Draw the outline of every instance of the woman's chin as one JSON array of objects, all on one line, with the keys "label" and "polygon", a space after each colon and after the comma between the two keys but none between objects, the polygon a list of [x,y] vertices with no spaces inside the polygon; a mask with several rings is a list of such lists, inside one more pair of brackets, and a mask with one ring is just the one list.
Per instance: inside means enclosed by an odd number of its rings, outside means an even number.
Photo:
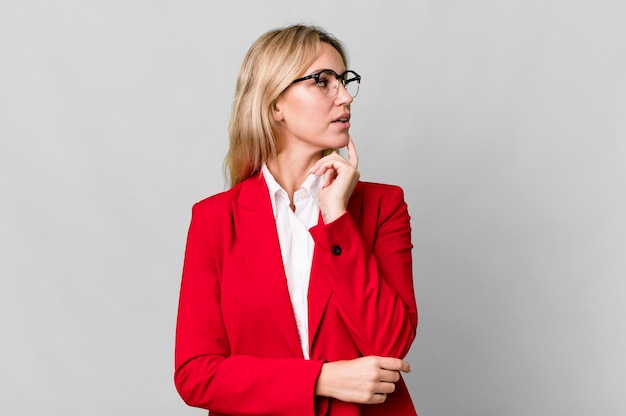
[{"label": "woman's chin", "polygon": [[341,148],[346,147],[349,141],[350,137],[350,136],[347,130],[344,134],[340,135],[336,140],[337,144],[332,147],[334,148]]}]

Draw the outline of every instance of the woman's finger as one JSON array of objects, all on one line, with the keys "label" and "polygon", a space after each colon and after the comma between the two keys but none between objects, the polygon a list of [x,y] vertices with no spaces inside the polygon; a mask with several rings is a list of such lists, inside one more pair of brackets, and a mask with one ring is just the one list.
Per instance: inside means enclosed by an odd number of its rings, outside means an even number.
[{"label": "woman's finger", "polygon": [[385,402],[387,397],[387,394],[383,393],[375,393],[373,396],[372,400],[373,404],[380,404]]},{"label": "woman's finger", "polygon": [[358,167],[358,154],[357,154],[354,142],[350,136],[349,139],[347,146],[348,156],[348,161],[352,167],[353,166],[356,170]]},{"label": "woman's finger", "polygon": [[386,370],[382,369],[380,377],[380,381],[383,382],[395,383],[400,379],[400,375],[398,371]]},{"label": "woman's finger", "polygon": [[401,371],[407,373],[411,372],[411,367],[409,363],[403,360],[398,358],[388,357],[377,357],[380,367],[386,370]]},{"label": "woman's finger", "polygon": [[317,175],[325,174],[329,170],[339,171],[343,167],[348,167],[348,162],[340,156],[329,155],[324,158],[320,159],[309,172],[309,173]]},{"label": "woman's finger", "polygon": [[331,165],[335,167],[342,163],[348,164],[355,169],[358,167],[358,157],[354,143],[350,137],[347,147],[348,153],[348,160],[341,155],[337,152],[333,152],[330,154],[320,159],[313,165],[309,171],[310,174],[314,174],[318,175],[323,173],[319,171],[325,166],[327,167]]},{"label": "woman's finger", "polygon": [[322,188],[323,187],[324,188],[330,185],[334,175],[334,168],[330,167],[332,168],[328,168],[324,173],[324,179]]},{"label": "woman's finger", "polygon": [[395,383],[387,382],[379,382],[376,387],[376,392],[374,393],[383,394],[389,394],[394,392],[396,387]]}]

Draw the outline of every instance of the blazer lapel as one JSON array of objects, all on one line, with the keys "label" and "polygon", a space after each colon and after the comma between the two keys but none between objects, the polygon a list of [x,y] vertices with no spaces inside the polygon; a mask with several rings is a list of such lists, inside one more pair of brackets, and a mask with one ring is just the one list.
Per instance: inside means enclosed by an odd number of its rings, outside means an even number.
[{"label": "blazer lapel", "polygon": [[237,200],[233,202],[233,208],[235,228],[242,245],[246,262],[257,288],[258,295],[266,303],[268,312],[275,323],[293,355],[299,357],[303,356],[294,315],[289,295],[278,237],[267,186],[261,174],[246,180],[242,185],[241,191]]},{"label": "blazer lapel", "polygon": [[[311,277],[309,285],[308,297],[309,307],[309,350],[313,351],[313,343],[332,292],[332,290],[326,279],[316,275],[316,271],[314,267],[311,271]],[[358,184],[348,202],[348,213],[353,219],[358,228],[361,229],[362,201],[362,196]],[[325,256],[315,249],[313,265],[315,262],[315,257],[319,255]],[[323,221],[320,213],[318,225],[322,225]]]}]

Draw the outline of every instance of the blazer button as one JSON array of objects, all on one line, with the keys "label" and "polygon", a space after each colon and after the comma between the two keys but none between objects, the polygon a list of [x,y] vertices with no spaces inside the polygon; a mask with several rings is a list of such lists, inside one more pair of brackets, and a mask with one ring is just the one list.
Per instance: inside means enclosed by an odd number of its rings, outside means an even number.
[{"label": "blazer button", "polygon": [[335,245],[335,246],[332,247],[332,252],[335,256],[339,256],[342,252],[342,250],[340,246]]}]

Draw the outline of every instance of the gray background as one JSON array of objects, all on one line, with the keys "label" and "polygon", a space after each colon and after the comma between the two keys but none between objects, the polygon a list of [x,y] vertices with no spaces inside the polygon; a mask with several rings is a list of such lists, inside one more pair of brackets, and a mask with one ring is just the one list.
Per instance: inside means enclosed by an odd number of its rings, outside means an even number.
[{"label": "gray background", "polygon": [[227,147],[227,124],[237,71],[248,46],[265,30],[295,22],[320,24],[347,44],[353,68],[363,75],[362,90],[354,105],[353,133],[361,158],[362,179],[403,185],[412,215],[416,293],[420,314],[419,334],[409,356],[415,371],[406,378],[420,415],[541,415],[626,414],[626,325],[626,220],[626,29],[623,2],[595,1],[286,1],[0,1],[0,412],[9,415],[191,415],[205,412],[185,407],[173,388],[173,338],[181,264],[192,202],[226,188],[220,167]]}]

